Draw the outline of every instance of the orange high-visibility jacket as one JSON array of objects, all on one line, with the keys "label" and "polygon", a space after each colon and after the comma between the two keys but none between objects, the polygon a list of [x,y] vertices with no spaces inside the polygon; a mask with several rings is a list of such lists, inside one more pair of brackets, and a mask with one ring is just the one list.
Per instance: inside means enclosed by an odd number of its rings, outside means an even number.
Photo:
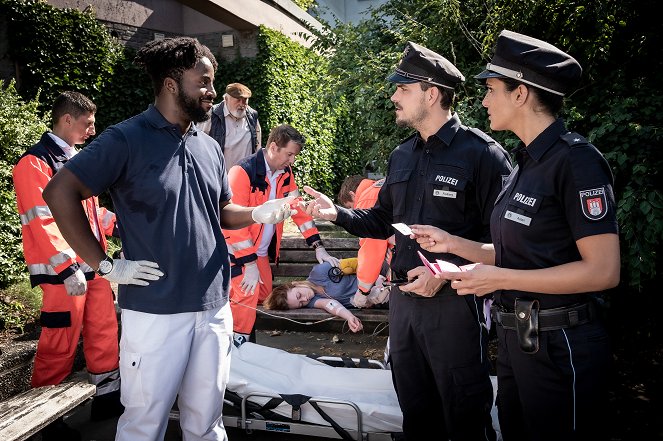
[{"label": "orange high-visibility jacket", "polygon": [[[62,284],[64,280],[80,268],[85,272],[86,279],[91,280],[95,275],[94,271],[71,249],[62,236],[42,195],[44,189],[53,176],[67,161],[65,153],[48,134],[44,133],[39,142],[30,148],[19,160],[13,170],[13,178],[18,210],[22,226],[22,234],[24,254],[33,287],[44,283],[51,284]],[[98,206],[97,196],[81,201],[93,232],[96,218],[100,231],[98,232],[99,240],[103,248],[107,249],[106,235],[113,235],[116,227],[116,219],[114,213]]]},{"label": "orange high-visibility jacket", "polygon": [[[357,275],[359,288],[363,293],[368,293],[380,274],[385,259],[389,260],[390,252],[392,247],[387,240],[366,238],[362,238],[359,243]],[[355,192],[355,198],[353,208],[358,209],[368,209],[373,207],[377,200],[379,192],[384,182],[384,179],[376,181],[368,179],[364,179],[360,183]]]},{"label": "orange high-visibility jacket", "polygon": [[[263,148],[245,158],[231,168],[228,174],[229,184],[232,191],[232,202],[239,205],[249,207],[256,207],[269,200],[271,186],[266,174],[266,167]],[[245,264],[256,260],[258,248],[261,242],[264,229],[262,224],[253,224],[247,227],[235,230],[223,230],[231,257],[233,278],[241,273],[241,268]],[[318,241],[320,237],[313,219],[302,210],[298,210],[292,218],[309,246]],[[300,195],[291,167],[287,167],[277,178],[276,198]],[[275,224],[275,233],[269,248],[269,256],[273,261],[278,262],[280,243],[283,231],[283,223]]]}]

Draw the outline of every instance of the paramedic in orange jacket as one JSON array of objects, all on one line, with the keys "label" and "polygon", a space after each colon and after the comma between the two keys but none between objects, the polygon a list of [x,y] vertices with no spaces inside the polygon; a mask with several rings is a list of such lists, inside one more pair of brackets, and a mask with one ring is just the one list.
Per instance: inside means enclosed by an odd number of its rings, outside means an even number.
[{"label": "paramedic in orange jacket", "polygon": [[[388,267],[393,246],[388,240],[362,238],[359,243],[358,260],[356,272],[358,281],[358,289],[352,301],[353,306],[361,308],[368,307],[385,301],[385,293],[380,292],[384,289],[383,283],[386,279],[386,272],[385,267]],[[372,180],[359,175],[352,175],[345,179],[337,196],[338,203],[346,208],[353,209],[371,208],[376,204],[379,191],[384,183],[384,179]]]},{"label": "paramedic in orange jacket", "polygon": [[[283,223],[274,225],[264,224],[254,224],[238,230],[224,230],[231,258],[231,287],[230,294],[235,336],[238,343],[248,340],[256,320],[256,307],[272,292],[272,276],[270,261],[278,262],[280,243],[283,231]],[[266,147],[243,159],[230,169],[228,177],[233,196],[232,202],[239,205],[250,207],[258,206],[266,201],[289,196],[298,198],[299,192],[291,166],[304,145],[305,139],[297,130],[286,124],[272,128],[267,141]],[[326,261],[335,266],[340,262],[326,252],[313,219],[303,212],[299,212],[291,217],[309,246],[315,248],[316,258],[321,263]]]},{"label": "paramedic in orange jacket", "polygon": [[[39,142],[30,148],[19,160],[13,170],[13,179],[22,229],[24,255],[33,287],[39,285],[43,292],[40,322],[42,329],[39,339],[31,381],[32,387],[60,384],[71,372],[81,331],[83,335],[83,348],[90,382],[98,386],[92,407],[92,418],[96,420],[121,414],[122,408],[119,402],[118,329],[113,293],[108,281],[98,276],[65,242],[42,196],[42,191],[51,179],[77,151],[75,146],[83,143],[95,133],[95,104],[81,93],[64,91],[54,102],[52,110],[53,130],[43,134]],[[98,206],[97,197],[82,201],[91,228],[103,248],[107,248],[106,235],[112,235],[115,230],[115,214]]]}]

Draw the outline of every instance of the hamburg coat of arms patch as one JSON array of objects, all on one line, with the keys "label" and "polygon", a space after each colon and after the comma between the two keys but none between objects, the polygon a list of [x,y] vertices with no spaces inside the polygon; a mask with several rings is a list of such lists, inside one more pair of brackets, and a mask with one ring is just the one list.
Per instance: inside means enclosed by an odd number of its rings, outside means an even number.
[{"label": "hamburg coat of arms patch", "polygon": [[603,218],[606,214],[608,209],[605,186],[592,189],[584,190],[579,191],[580,202],[584,216],[590,220],[594,221]]}]

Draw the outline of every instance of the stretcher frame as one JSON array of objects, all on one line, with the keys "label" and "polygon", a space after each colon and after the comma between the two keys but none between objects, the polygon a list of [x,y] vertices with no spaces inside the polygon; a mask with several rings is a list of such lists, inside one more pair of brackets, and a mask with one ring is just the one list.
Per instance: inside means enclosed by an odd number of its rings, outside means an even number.
[{"label": "stretcher frame", "polygon": [[[245,430],[248,435],[256,431],[262,431],[336,439],[343,439],[359,441],[392,441],[402,436],[402,432],[387,432],[365,431],[362,422],[362,411],[358,405],[349,400],[343,400],[305,396],[305,403],[309,403],[315,408],[317,404],[333,404],[346,407],[356,417],[356,429],[343,428],[331,422],[329,426],[309,422],[301,420],[299,409],[294,406],[289,420],[283,417],[277,419],[265,417],[254,411],[249,410],[250,405],[260,406],[256,403],[252,402],[250,398],[266,398],[281,401],[285,400],[282,395],[259,392],[251,392],[242,398],[230,391],[226,391],[226,395],[236,395],[241,401],[239,408],[239,415],[231,415],[231,410],[237,411],[237,404],[231,400],[224,398],[224,409],[222,419],[225,427],[231,427]],[[385,369],[385,365],[380,361],[371,359],[330,356],[309,356],[314,359],[334,367],[369,367],[375,369]],[[173,408],[169,415],[169,420],[179,421],[179,411]],[[326,419],[323,411],[317,408],[318,412]]]},{"label": "stretcher frame", "polygon": [[[293,415],[290,421],[273,420],[250,417],[247,412],[247,403],[251,397],[259,397],[279,399],[281,396],[262,393],[251,393],[242,399],[241,410],[241,416],[234,416],[224,415],[223,419],[225,427],[234,427],[245,430],[249,434],[257,430],[328,438],[333,439],[344,439],[332,426],[325,426],[297,420],[297,412],[293,409]],[[363,432],[361,411],[357,405],[350,401],[342,400],[334,400],[312,397],[307,402],[312,403],[321,403],[345,405],[355,413],[357,421],[357,430],[343,429],[352,440],[375,441],[393,441],[392,433],[384,432]]]}]

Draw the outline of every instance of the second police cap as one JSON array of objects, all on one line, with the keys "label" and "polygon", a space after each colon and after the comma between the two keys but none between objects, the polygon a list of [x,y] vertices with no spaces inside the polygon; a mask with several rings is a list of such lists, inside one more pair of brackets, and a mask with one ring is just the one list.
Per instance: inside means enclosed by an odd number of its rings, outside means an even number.
[{"label": "second police cap", "polygon": [[571,56],[545,41],[507,30],[503,30],[498,37],[494,54],[490,62],[486,65],[486,69],[474,77],[478,79],[497,78],[511,78],[542,89],[555,94],[563,96],[575,86],[581,75],[582,69],[579,63]]},{"label": "second police cap", "polygon": [[450,89],[454,89],[457,84],[461,83],[465,79],[461,72],[449,61],[442,56],[416,43],[408,42],[406,46],[399,64],[391,75],[386,80],[400,84],[409,84],[419,82],[425,82]]}]

